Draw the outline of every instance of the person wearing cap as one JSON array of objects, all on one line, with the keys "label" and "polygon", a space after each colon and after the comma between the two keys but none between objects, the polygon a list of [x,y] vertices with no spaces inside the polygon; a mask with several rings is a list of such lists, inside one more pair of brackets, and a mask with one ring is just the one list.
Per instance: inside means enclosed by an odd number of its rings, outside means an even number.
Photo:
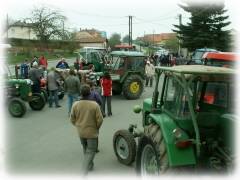
[{"label": "person wearing cap", "polygon": [[38,70],[38,64],[35,60],[35,62],[33,62],[32,67],[30,70],[28,75],[30,80],[32,80],[33,83],[32,88],[32,92],[35,93],[39,93],[41,92],[40,81],[42,76],[42,72],[39,68]]},{"label": "person wearing cap", "polygon": [[150,82],[150,87],[152,87],[153,79],[155,72],[155,68],[153,64],[148,60],[147,61],[147,62],[145,66],[145,72],[146,78],[146,82],[145,86],[148,86],[149,80]]}]

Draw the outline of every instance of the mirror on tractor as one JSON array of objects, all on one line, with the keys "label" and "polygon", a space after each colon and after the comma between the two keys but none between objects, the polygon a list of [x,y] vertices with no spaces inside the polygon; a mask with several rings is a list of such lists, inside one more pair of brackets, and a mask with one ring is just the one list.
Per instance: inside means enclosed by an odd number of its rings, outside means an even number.
[{"label": "mirror on tractor", "polygon": [[134,113],[140,113],[142,110],[143,109],[139,106],[141,105],[135,105],[133,108]]}]

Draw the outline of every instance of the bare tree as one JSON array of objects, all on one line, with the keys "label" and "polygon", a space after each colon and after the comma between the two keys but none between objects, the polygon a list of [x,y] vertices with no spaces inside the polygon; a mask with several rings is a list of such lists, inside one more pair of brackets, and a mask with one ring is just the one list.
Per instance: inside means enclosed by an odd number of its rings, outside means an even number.
[{"label": "bare tree", "polygon": [[66,17],[62,15],[57,11],[50,10],[49,8],[43,7],[39,7],[41,8],[36,8],[32,11],[31,15],[32,14],[31,18],[29,18],[33,26],[33,28],[37,35],[39,39],[43,41],[47,41],[52,38],[61,37],[63,37],[65,33],[64,32],[64,22],[66,19]]}]

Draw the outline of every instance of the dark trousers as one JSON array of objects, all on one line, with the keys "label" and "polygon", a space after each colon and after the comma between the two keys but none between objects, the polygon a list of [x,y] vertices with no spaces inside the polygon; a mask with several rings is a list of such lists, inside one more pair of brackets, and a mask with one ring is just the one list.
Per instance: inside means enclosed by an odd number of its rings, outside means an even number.
[{"label": "dark trousers", "polygon": [[58,101],[59,100],[58,97],[57,92],[58,94],[58,90],[53,90],[49,91],[49,106],[51,107],[54,100],[55,103],[56,108],[59,104]]},{"label": "dark trousers", "polygon": [[41,91],[40,82],[38,81],[34,82],[33,81],[32,89],[32,93],[41,93]]},{"label": "dark trousers", "polygon": [[150,87],[152,87],[153,79],[152,75],[151,77],[146,77],[146,84],[145,84],[147,87],[150,80]]},{"label": "dark trousers", "polygon": [[111,96],[102,96],[103,103],[102,106],[103,115],[105,115],[105,105],[107,101],[107,109],[108,115],[112,115],[111,102]]},{"label": "dark trousers", "polygon": [[86,175],[88,174],[88,171],[92,169],[94,165],[94,160],[95,154],[97,150],[97,138],[88,139],[86,138],[80,138],[83,149],[84,156],[83,165],[83,174]]}]

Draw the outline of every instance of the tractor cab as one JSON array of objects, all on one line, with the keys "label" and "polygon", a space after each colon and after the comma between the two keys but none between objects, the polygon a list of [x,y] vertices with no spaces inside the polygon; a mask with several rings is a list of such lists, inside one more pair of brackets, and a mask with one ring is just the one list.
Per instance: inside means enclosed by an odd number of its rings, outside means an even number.
[{"label": "tractor cab", "polygon": [[[142,112],[142,118],[143,131],[138,130],[135,126],[130,126],[128,132],[121,130],[117,131],[114,136],[114,149],[119,161],[125,164],[131,164],[136,158],[136,169],[142,175],[158,175],[169,172],[172,170],[182,169],[190,167],[196,169],[196,172],[203,169],[209,172],[231,172],[234,166],[235,155],[234,148],[234,128],[236,124],[234,89],[234,83],[236,71],[234,69],[222,67],[216,67],[201,65],[181,65],[183,66],[165,67],[156,67],[156,83],[152,98],[144,99],[142,108],[135,106],[134,109],[136,113]],[[137,146],[133,150],[134,138],[138,137]],[[125,141],[124,145],[118,143]],[[125,153],[124,160],[121,156]],[[128,159],[127,163],[125,159]]]},{"label": "tractor cab", "polygon": [[116,94],[120,94],[122,91],[124,96],[128,99],[137,99],[142,94],[143,88],[143,82],[145,74],[145,69],[144,71],[145,66],[144,61],[146,57],[143,53],[135,51],[112,51],[109,56],[107,63],[105,64],[105,68],[110,72],[113,82],[113,92]]}]

